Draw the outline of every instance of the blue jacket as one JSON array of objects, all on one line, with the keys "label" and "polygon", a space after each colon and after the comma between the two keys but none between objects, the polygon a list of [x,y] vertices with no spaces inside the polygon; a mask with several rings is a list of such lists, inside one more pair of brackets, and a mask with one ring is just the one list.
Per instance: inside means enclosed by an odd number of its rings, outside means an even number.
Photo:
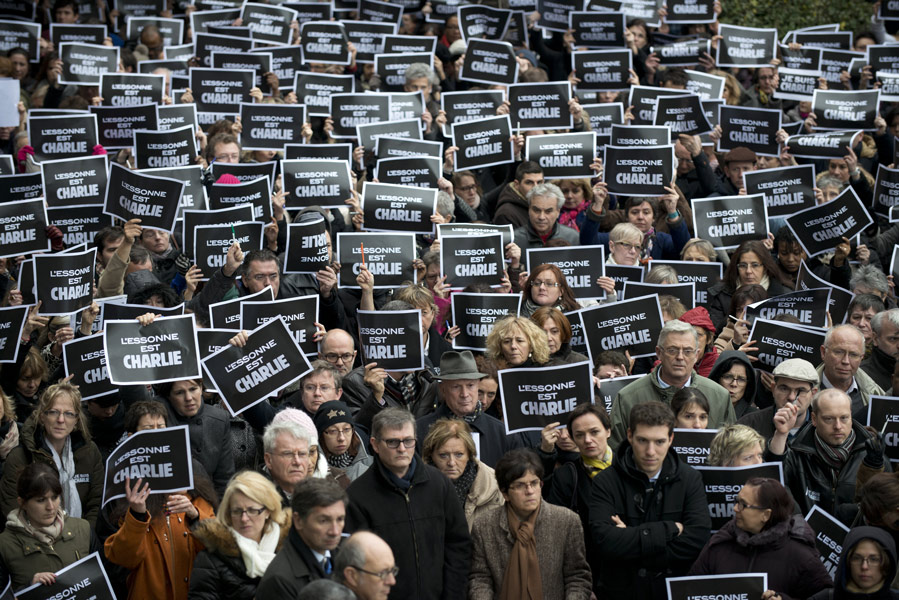
[{"label": "blue jacket", "polygon": [[[685,220],[681,218],[677,224],[669,224],[670,234],[657,231],[651,237],[652,244],[650,255],[653,259],[672,260],[680,260],[680,253],[690,236]],[[580,228],[580,245],[591,245],[604,244],[608,250],[609,232],[599,232],[601,218],[588,209],[586,212],[587,216]]]}]

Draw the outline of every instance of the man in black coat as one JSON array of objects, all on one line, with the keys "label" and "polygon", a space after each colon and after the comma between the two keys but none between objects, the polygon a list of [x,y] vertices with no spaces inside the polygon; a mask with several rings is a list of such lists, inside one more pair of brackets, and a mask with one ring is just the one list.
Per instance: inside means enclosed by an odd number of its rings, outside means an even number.
[{"label": "man in black coat", "polygon": [[296,485],[291,501],[293,513],[292,524],[286,543],[270,564],[260,582],[256,592],[256,598],[296,598],[301,590],[311,581],[328,577],[333,569],[333,553],[340,544],[348,501],[346,494],[337,483],[326,479],[309,478]]},{"label": "man in black coat", "polygon": [[373,419],[371,443],[375,456],[374,464],[350,485],[348,492],[350,503],[347,512],[347,531],[370,530],[387,542],[393,551],[399,571],[389,599],[452,600],[465,597],[471,553],[471,539],[463,510],[451,482],[438,470],[415,456],[415,423],[413,415],[405,409],[390,407],[382,410]]},{"label": "man in black coat", "polygon": [[590,503],[589,522],[596,549],[600,555],[600,571],[593,576],[600,581],[597,596],[609,598],[624,597],[649,600],[665,596],[665,577],[684,576],[710,537],[711,522],[704,487],[699,473],[681,461],[672,446],[675,416],[667,405],[653,401],[638,404],[631,409],[626,441],[622,442],[614,456],[612,465],[594,477]]}]

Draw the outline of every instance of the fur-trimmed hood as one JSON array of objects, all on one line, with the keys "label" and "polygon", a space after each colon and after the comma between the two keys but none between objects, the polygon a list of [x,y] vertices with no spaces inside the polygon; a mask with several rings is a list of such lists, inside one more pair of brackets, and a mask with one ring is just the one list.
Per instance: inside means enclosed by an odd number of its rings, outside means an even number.
[{"label": "fur-trimmed hood", "polygon": [[[198,522],[192,529],[192,535],[201,542],[207,551],[227,557],[236,558],[241,556],[237,543],[229,529],[215,518],[210,518]],[[284,544],[291,527],[291,512],[288,508],[284,510],[284,523],[279,523],[281,530],[276,551],[280,551]]]}]

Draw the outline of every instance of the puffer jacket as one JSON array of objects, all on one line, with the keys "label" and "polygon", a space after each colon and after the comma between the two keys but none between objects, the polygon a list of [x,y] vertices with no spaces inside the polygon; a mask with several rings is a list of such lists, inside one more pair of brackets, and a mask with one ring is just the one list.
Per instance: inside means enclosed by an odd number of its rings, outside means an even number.
[{"label": "puffer jacket", "polygon": [[789,519],[753,535],[738,528],[733,518],[716,532],[704,548],[688,574],[697,576],[736,573],[765,572],[768,576],[768,589],[773,590],[785,600],[804,599],[821,590],[832,587],[830,575],[821,560],[815,545],[815,533],[800,515],[792,515]]},{"label": "puffer jacket", "polygon": [[[809,600],[876,600],[896,600],[899,596],[899,591],[891,589],[890,582],[895,580],[897,569],[897,554],[895,541],[889,533],[877,527],[863,526],[851,529],[843,540],[841,556],[834,579],[834,590],[825,590],[812,596]],[[855,593],[849,591],[846,587],[850,575],[848,562],[850,554],[861,541],[870,540],[880,545],[889,558],[889,570],[884,575],[884,584],[880,589],[869,594]]]},{"label": "puffer jacket", "polygon": [[736,363],[742,364],[746,367],[747,377],[747,383],[742,398],[734,405],[735,415],[738,420],[750,413],[755,412],[759,409],[755,404],[756,393],[758,388],[757,374],[745,353],[733,350],[721,352],[708,377],[726,389],[720,381],[721,377]]},{"label": "puffer jacket", "polygon": [[[3,467],[2,479],[0,479],[0,508],[5,516],[14,509],[18,508],[16,487],[19,475],[26,466],[36,461],[43,462],[58,472],[51,452],[44,442],[44,428],[38,423],[37,413],[33,413],[26,421],[20,435],[20,445],[10,452]],[[86,438],[76,429],[70,434],[74,459],[76,485],[81,503],[82,511],[81,517],[88,521],[92,529],[96,524],[101,504],[105,467],[100,450],[90,438]]]},{"label": "puffer jacket", "polygon": [[[240,550],[231,532],[216,519],[212,518],[197,523],[193,530],[193,535],[205,548],[194,558],[194,566],[190,579],[189,598],[200,600],[254,600],[260,579],[247,577],[244,561]],[[289,510],[285,514],[284,524],[280,524],[280,535],[276,551],[280,551],[290,530]]]}]

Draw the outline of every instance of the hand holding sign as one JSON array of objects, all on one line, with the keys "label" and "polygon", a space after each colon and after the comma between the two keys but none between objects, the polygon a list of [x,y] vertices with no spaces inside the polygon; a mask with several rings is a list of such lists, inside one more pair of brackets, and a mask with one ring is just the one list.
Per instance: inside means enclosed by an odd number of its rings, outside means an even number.
[{"label": "hand holding sign", "polygon": [[139,478],[132,489],[130,485],[131,482],[130,477],[125,477],[125,497],[129,504],[130,509],[137,514],[147,514],[146,501],[151,493],[149,482],[143,483],[143,480]]}]

